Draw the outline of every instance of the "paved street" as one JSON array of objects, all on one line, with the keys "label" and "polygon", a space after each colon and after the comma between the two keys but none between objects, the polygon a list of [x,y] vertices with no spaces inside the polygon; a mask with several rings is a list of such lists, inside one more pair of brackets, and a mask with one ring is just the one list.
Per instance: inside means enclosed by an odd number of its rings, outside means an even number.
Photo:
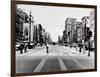
[{"label": "paved street", "polygon": [[19,54],[19,51],[16,51],[16,72],[19,73],[25,73],[40,72],[45,72],[60,71],[76,70],[83,69],[87,69],[94,68],[94,54],[95,53],[91,52],[91,56],[89,56],[91,57],[87,56],[87,52],[84,53],[86,54],[80,53],[74,48],[67,47],[63,46],[55,45],[56,46],[50,45],[49,48],[49,52],[47,55],[45,46],[41,47],[37,47],[34,49],[27,50],[29,51],[27,53]]}]

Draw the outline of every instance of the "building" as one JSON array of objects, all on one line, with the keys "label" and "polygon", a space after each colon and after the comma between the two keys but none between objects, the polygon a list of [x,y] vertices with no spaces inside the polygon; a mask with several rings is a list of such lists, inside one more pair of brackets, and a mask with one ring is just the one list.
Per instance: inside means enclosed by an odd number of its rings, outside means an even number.
[{"label": "building", "polygon": [[42,46],[43,41],[42,36],[42,26],[43,25],[39,24],[37,26],[38,33],[37,31],[38,37],[38,44],[39,42]]},{"label": "building", "polygon": [[37,24],[34,24],[33,29],[33,41],[36,45],[38,42],[38,33]]},{"label": "building", "polygon": [[46,33],[44,28],[43,27],[42,34],[43,43],[46,44]]},{"label": "building", "polygon": [[29,23],[23,23],[23,33],[24,41],[29,42]]},{"label": "building", "polygon": [[76,22],[76,38],[77,36],[76,40],[77,38],[76,42],[78,43],[82,41],[82,25],[83,27],[82,22]]},{"label": "building", "polygon": [[62,39],[61,36],[58,36],[58,44],[60,45],[62,43]]},{"label": "building", "polygon": [[66,36],[68,36],[66,31],[64,30],[63,32],[62,41],[64,45],[67,45],[68,41],[68,37]]},{"label": "building", "polygon": [[91,43],[92,41],[92,48],[94,48],[94,38],[95,30],[94,32],[95,28],[95,11],[93,9],[90,13],[90,29],[92,32]]},{"label": "building", "polygon": [[16,42],[20,42],[24,40],[23,33],[23,23],[27,22],[27,17],[28,15],[19,8],[17,8],[16,11]]},{"label": "building", "polygon": [[47,32],[45,30],[42,26],[41,24],[34,24],[33,29],[33,33],[32,31],[33,35],[33,42],[36,44],[40,44],[42,47],[43,43],[45,46],[47,42],[50,43],[51,41],[50,34]]},{"label": "building", "polygon": [[67,38],[67,43],[71,45],[75,42],[75,38],[74,34],[75,36],[76,26],[76,18],[67,18],[65,22],[65,33],[67,36],[66,40]]},{"label": "building", "polygon": [[88,41],[87,36],[87,31],[89,27],[90,29],[90,17],[89,16],[85,16],[81,19],[82,21],[82,25],[83,23],[82,30],[82,37],[83,35],[82,39],[84,40],[84,42]]},{"label": "building", "polygon": [[[29,42],[33,42],[33,25],[34,27],[33,23],[33,19],[32,18],[30,19],[29,15],[22,10],[21,8],[17,8],[16,11],[16,41],[19,42],[25,41]],[[30,22],[30,20],[31,20],[31,21]]]}]

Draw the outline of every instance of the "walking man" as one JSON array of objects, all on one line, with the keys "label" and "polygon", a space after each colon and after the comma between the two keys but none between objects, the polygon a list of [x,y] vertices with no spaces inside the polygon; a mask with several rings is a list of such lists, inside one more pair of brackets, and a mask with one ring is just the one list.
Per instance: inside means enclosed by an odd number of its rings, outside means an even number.
[{"label": "walking man", "polygon": [[20,54],[24,53],[23,52],[24,46],[21,42],[20,47]]},{"label": "walking man", "polygon": [[27,44],[25,42],[24,49],[24,53],[28,52],[27,51]]},{"label": "walking man", "polygon": [[47,53],[49,53],[48,49],[49,49],[48,45],[47,43],[46,48]]}]

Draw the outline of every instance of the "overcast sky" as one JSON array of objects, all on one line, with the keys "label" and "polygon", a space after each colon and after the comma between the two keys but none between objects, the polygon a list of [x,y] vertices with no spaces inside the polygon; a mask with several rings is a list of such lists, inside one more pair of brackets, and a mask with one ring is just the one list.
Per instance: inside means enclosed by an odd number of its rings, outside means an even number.
[{"label": "overcast sky", "polygon": [[34,18],[35,24],[39,23],[40,24],[44,27],[42,28],[45,28],[47,32],[49,32],[53,41],[57,41],[58,39],[59,34],[61,37],[63,33],[63,31],[65,28],[65,21],[67,17],[77,18],[76,19],[78,20],[76,21],[81,21],[81,18],[84,16],[88,16],[90,15],[90,11],[94,9],[79,8],[65,7],[61,7],[47,6],[33,5],[18,4],[18,8],[20,8],[29,15],[30,10],[31,10],[33,18]]}]

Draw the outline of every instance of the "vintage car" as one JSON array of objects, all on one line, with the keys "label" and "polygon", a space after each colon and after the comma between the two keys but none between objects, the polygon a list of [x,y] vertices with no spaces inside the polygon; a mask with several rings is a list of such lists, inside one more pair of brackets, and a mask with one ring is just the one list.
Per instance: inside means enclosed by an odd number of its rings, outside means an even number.
[{"label": "vintage car", "polygon": [[20,43],[16,43],[16,47],[15,45],[16,51],[18,51],[20,47]]}]

